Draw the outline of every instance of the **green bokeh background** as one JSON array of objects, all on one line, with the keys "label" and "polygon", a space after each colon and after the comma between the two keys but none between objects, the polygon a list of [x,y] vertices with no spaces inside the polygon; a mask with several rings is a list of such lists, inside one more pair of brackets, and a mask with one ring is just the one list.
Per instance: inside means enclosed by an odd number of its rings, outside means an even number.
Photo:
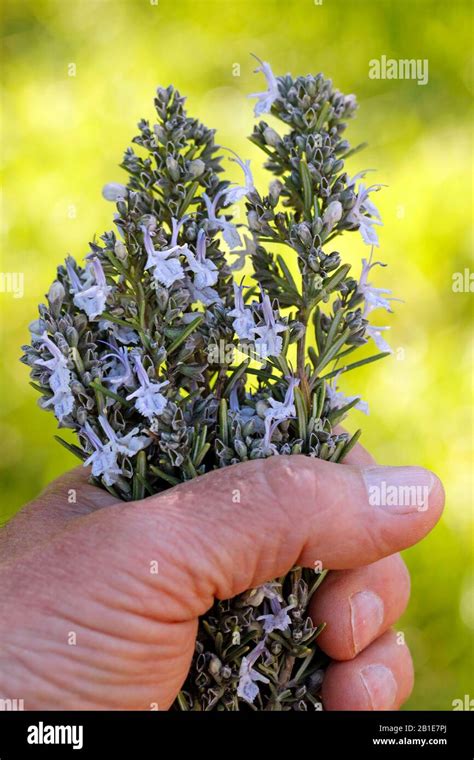
[{"label": "green bokeh background", "polygon": [[[19,363],[20,346],[28,340],[27,326],[66,253],[82,258],[93,235],[111,227],[112,206],[100,197],[103,183],[125,179],[117,165],[141,115],[151,118],[154,87],[174,83],[188,98],[189,111],[217,130],[217,140],[251,159],[258,180],[264,181],[261,153],[244,138],[252,131],[253,115],[247,93],[264,88],[262,78],[254,76],[250,51],[271,62],[275,73],[326,73],[343,92],[356,92],[361,108],[347,135],[354,144],[368,139],[370,148],[353,158],[349,170],[378,167],[374,179],[388,185],[376,198],[386,226],[381,231],[380,256],[390,265],[376,277],[404,300],[389,319],[394,356],[346,377],[343,388],[370,401],[370,418],[355,412],[348,427],[363,426],[363,441],[381,463],[423,465],[436,471],[446,484],[447,504],[442,522],[423,543],[405,553],[414,584],[410,608],[397,625],[413,651],[417,676],[415,689],[407,707],[415,709],[451,709],[452,700],[473,692],[473,646],[474,610],[472,452],[472,294],[452,291],[453,274],[473,265],[470,259],[471,192],[471,15],[469,2],[361,0],[286,1],[264,0],[8,0],[4,5],[1,154],[4,176],[2,257],[1,272],[24,272],[24,297],[0,292],[2,327],[1,420],[0,424],[2,520],[6,519],[53,478],[77,463],[52,440],[56,421],[36,406],[36,392],[28,386],[28,369]],[[423,87],[412,81],[368,78],[369,60],[381,57],[429,59],[429,83]],[[360,258],[368,252],[358,235],[352,235],[343,249],[359,272]]]}]

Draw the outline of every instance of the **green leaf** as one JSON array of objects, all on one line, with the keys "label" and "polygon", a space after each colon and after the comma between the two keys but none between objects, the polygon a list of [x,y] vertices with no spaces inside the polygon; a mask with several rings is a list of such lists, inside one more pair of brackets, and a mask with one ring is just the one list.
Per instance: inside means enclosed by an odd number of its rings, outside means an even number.
[{"label": "green leaf", "polygon": [[71,453],[82,461],[85,461],[89,455],[77,446],[69,443],[64,440],[59,436],[55,434],[54,439],[59,443]]},{"label": "green leaf", "polygon": [[342,319],[344,316],[344,310],[340,309],[336,313],[331,323],[331,326],[327,334],[326,345],[330,346],[333,342],[336,335]]},{"label": "green leaf", "polygon": [[326,387],[324,381],[320,386],[318,390],[318,401],[316,415],[316,419],[320,419],[323,411],[326,394]]},{"label": "green leaf", "polygon": [[149,465],[149,469],[153,474],[169,483],[169,484],[173,486],[179,484],[181,481],[177,478],[173,476],[161,469],[155,465]]},{"label": "green leaf", "polygon": [[301,301],[299,294],[299,290],[295,282],[287,265],[282,256],[279,253],[277,256],[277,261],[289,284],[291,288],[297,295],[300,301]]},{"label": "green leaf", "polygon": [[383,352],[372,356],[358,361],[341,367],[325,375],[319,379],[324,380],[330,379],[339,373],[343,373],[350,370],[373,362],[390,355],[390,352]]},{"label": "green leaf", "polygon": [[321,308],[317,307],[314,314],[313,321],[315,329],[315,334],[318,350],[321,355],[324,349],[325,340],[324,335],[321,324]]},{"label": "green leaf", "polygon": [[33,382],[29,382],[30,386],[36,390],[37,391],[49,398],[50,398],[54,395],[52,391],[49,388],[43,387]]},{"label": "green leaf", "polygon": [[316,122],[316,129],[320,129],[323,125],[329,110],[330,106],[329,102],[327,100],[322,107]]},{"label": "green leaf", "polygon": [[342,461],[347,455],[355,445],[359,439],[362,433],[362,429],[358,429],[349,440],[345,445],[339,457],[339,461]]},{"label": "green leaf", "polygon": [[119,324],[128,328],[132,328],[137,330],[140,329],[138,323],[135,321],[127,321],[119,318],[113,315],[108,312],[104,311],[101,316],[102,318],[115,323]]},{"label": "green leaf", "polygon": [[284,376],[288,376],[292,375],[286,357],[281,354],[277,357],[276,357],[268,362],[271,366],[275,367],[275,369],[279,370]]},{"label": "green leaf", "polygon": [[307,435],[307,412],[305,402],[302,394],[299,388],[297,386],[294,390],[294,395],[297,415],[298,431],[298,435],[305,443]]},{"label": "green leaf", "polygon": [[346,328],[337,341],[320,355],[318,363],[314,369],[312,380],[313,385],[319,373],[335,356],[350,335],[350,328]]},{"label": "green leaf", "polygon": [[89,387],[111,398],[127,407],[131,407],[132,403],[128,401],[124,398],[104,386],[97,380],[94,380],[89,383]]},{"label": "green leaf", "polygon": [[227,402],[225,398],[221,398],[219,404],[219,421],[220,437],[224,445],[228,446],[229,441],[228,434],[228,407]]},{"label": "green leaf", "polygon": [[249,135],[248,140],[254,144],[258,147],[268,155],[274,158],[274,153],[271,149],[266,146],[262,145],[255,137]]},{"label": "green leaf", "polygon": [[349,263],[340,267],[331,277],[327,279],[323,287],[311,304],[311,308],[333,292],[346,276],[350,270],[351,266]]},{"label": "green leaf", "polygon": [[210,449],[212,445],[208,442],[207,441],[201,448],[194,461],[194,465],[197,469],[200,466],[206,455]]},{"label": "green leaf", "polygon": [[225,397],[228,397],[233,388],[238,381],[245,373],[248,367],[250,360],[245,360],[240,367],[237,368],[231,375],[225,387],[222,395]]},{"label": "green leaf", "polygon": [[146,454],[144,450],[138,452],[136,459],[136,470],[133,477],[132,486],[132,500],[137,501],[143,499],[145,490],[144,483],[146,468]]},{"label": "green leaf", "polygon": [[305,217],[307,221],[311,221],[311,212],[313,201],[312,179],[306,162],[303,158],[300,163],[300,173],[303,189],[304,207]]},{"label": "green leaf", "polygon": [[199,186],[199,182],[197,180],[191,184],[181,205],[179,210],[178,217],[181,218],[183,217],[186,210],[193,199]]},{"label": "green leaf", "polygon": [[179,692],[177,696],[177,701],[181,711],[189,711],[188,703],[187,700],[182,692]]},{"label": "green leaf", "polygon": [[359,403],[361,397],[357,397],[342,407],[335,409],[328,413],[327,417],[333,427],[341,420],[348,411]]},{"label": "green leaf", "polygon": [[204,319],[204,315],[199,315],[189,324],[173,342],[167,349],[167,354],[169,355],[175,351],[187,338],[199,325]]},{"label": "green leaf", "polygon": [[318,575],[317,580],[313,583],[308,592],[308,601],[312,596],[317,589],[322,583],[328,572],[328,570],[322,570]]},{"label": "green leaf", "polygon": [[329,460],[329,461],[334,462],[338,462],[341,454],[345,446],[346,441],[342,440],[336,445],[336,446],[335,450]]},{"label": "green leaf", "polygon": [[342,154],[339,156],[345,160],[349,157],[354,155],[368,146],[368,142],[363,142],[353,148]]}]

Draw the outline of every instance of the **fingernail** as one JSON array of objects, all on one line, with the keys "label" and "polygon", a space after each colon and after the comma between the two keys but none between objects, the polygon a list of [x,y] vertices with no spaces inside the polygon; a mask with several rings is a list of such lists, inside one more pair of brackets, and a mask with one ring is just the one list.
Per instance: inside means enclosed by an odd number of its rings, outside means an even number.
[{"label": "fingernail", "polygon": [[375,639],[381,628],[384,618],[384,605],[382,600],[378,595],[371,591],[362,591],[354,594],[349,599],[350,607],[352,636],[355,654],[359,652]]},{"label": "fingernail", "polygon": [[369,503],[373,506],[380,507],[395,514],[404,514],[427,511],[429,504],[429,495],[435,482],[435,478],[431,472],[419,467],[369,467],[364,469],[363,474],[368,494]]},{"label": "fingernail", "polygon": [[384,665],[379,664],[375,664],[364,667],[360,672],[360,677],[367,694],[369,701],[372,710],[389,710],[394,707],[397,694],[397,683],[391,670]]}]

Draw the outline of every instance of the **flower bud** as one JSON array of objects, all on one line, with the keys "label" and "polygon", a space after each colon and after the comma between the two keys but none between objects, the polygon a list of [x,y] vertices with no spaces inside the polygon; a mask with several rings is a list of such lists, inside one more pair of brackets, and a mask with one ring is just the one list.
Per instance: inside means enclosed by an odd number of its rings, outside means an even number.
[{"label": "flower bud", "polygon": [[221,661],[220,660],[217,656],[213,655],[212,654],[208,667],[209,673],[214,676],[218,675],[221,669],[222,665]]},{"label": "flower bud", "polygon": [[269,194],[273,202],[276,204],[283,188],[283,184],[278,180],[273,180],[269,185]]},{"label": "flower bud", "polygon": [[119,260],[119,261],[124,262],[128,259],[128,253],[126,247],[122,241],[117,240],[115,244],[114,249],[115,254]]},{"label": "flower bud", "polygon": [[313,229],[315,233],[315,234],[319,235],[320,234],[322,230],[323,224],[322,220],[319,218],[314,221],[313,225]]},{"label": "flower bud", "polygon": [[329,231],[331,231],[337,223],[342,217],[342,204],[338,201],[332,201],[327,207],[323,215],[323,221],[325,225],[327,225]]},{"label": "flower bud", "polygon": [[102,194],[105,199],[112,202],[116,202],[121,198],[126,198],[127,189],[125,186],[119,183],[112,182],[105,185],[102,190]]},{"label": "flower bud", "polygon": [[260,225],[258,217],[257,212],[253,210],[252,210],[248,212],[248,220],[249,228],[254,231],[259,231],[260,229]]},{"label": "flower bud", "polygon": [[50,287],[47,296],[48,300],[51,305],[62,304],[65,297],[65,290],[63,286],[59,281],[55,280]]},{"label": "flower bud", "polygon": [[85,424],[88,420],[88,415],[87,411],[84,407],[80,406],[82,407],[78,407],[76,414],[76,419],[79,424],[79,425],[84,426]]},{"label": "flower bud", "polygon": [[239,458],[243,461],[248,458],[248,451],[247,447],[243,442],[243,441],[239,439],[235,439],[234,442],[234,448]]},{"label": "flower bud", "polygon": [[180,174],[179,167],[178,163],[174,157],[168,156],[166,160],[166,166],[169,174],[173,181],[177,182],[180,178]]},{"label": "flower bud", "polygon": [[251,436],[254,434],[255,430],[255,423],[253,419],[250,419],[248,422],[243,425],[242,430],[242,434],[244,437]]},{"label": "flower bud", "polygon": [[307,223],[303,223],[299,224],[297,228],[297,233],[300,240],[303,244],[307,246],[311,246],[313,241],[313,237],[310,229]]},{"label": "flower bud", "polygon": [[79,335],[77,330],[74,327],[70,326],[66,329],[65,333],[68,344],[73,347],[77,347],[79,339]]},{"label": "flower bud", "polygon": [[157,285],[156,288],[156,297],[159,309],[163,313],[165,312],[167,307],[169,298],[169,294],[167,289],[161,286]]},{"label": "flower bud", "polygon": [[157,137],[158,141],[164,144],[166,141],[166,133],[164,129],[161,125],[155,124],[153,128],[156,137]]},{"label": "flower bud", "polygon": [[37,319],[29,323],[29,330],[31,334],[32,338],[39,337],[46,331],[46,324],[43,319]]},{"label": "flower bud", "polygon": [[266,144],[272,147],[276,147],[281,142],[281,138],[278,134],[274,129],[270,127],[266,127],[263,132],[263,136]]},{"label": "flower bud", "polygon": [[306,328],[304,324],[297,321],[295,321],[290,324],[290,344],[297,341],[306,333]]},{"label": "flower bud", "polygon": [[358,106],[356,96],[353,94],[349,94],[344,97],[344,103],[346,110],[354,111]]},{"label": "flower bud", "polygon": [[196,178],[200,176],[204,173],[206,166],[204,162],[200,159],[196,159],[191,161],[188,168],[190,173],[193,178]]}]

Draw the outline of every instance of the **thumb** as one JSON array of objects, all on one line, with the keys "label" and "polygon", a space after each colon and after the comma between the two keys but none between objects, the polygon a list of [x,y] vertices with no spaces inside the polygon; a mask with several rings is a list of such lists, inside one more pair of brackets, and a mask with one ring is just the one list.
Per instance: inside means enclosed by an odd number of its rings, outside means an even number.
[{"label": "thumb", "polygon": [[[102,567],[108,567],[114,574],[126,572],[166,594],[166,618],[175,621],[182,619],[185,607],[187,616],[201,615],[211,606],[214,597],[228,598],[285,573],[294,565],[313,567],[316,560],[329,569],[343,569],[366,565],[416,543],[430,531],[440,517],[444,500],[443,486],[433,473],[418,467],[343,466],[303,456],[292,455],[251,461],[215,471],[143,501],[112,507],[75,521],[75,547],[81,540],[87,542],[85,557],[100,556]],[[158,561],[160,572],[150,577],[149,565],[152,560]]]}]

